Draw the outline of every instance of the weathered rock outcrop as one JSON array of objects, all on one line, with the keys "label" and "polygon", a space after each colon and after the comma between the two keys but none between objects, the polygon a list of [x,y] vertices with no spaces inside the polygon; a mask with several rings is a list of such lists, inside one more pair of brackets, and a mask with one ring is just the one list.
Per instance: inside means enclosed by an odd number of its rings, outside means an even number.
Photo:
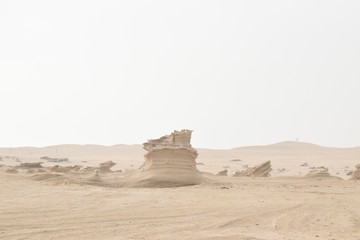
[{"label": "weathered rock outcrop", "polygon": [[311,170],[304,176],[307,177],[331,177],[331,175],[329,174],[327,169],[322,169],[318,170]]},{"label": "weathered rock outcrop", "polygon": [[61,172],[65,173],[72,172],[79,172],[79,170],[83,167],[79,165],[71,166],[62,166],[56,165],[54,166],[49,168],[50,171],[55,172]]},{"label": "weathered rock outcrop", "polygon": [[338,179],[342,180],[342,178],[335,176],[330,175],[327,168],[322,168],[324,169],[319,168],[321,169],[310,170],[305,176],[305,178],[329,178]]},{"label": "weathered rock outcrop", "polygon": [[101,164],[100,162],[99,167],[87,167],[80,170],[80,172],[88,173],[92,173],[96,171],[99,172],[104,173],[108,173],[112,172],[111,169],[116,163],[111,161],[107,161],[102,163]]},{"label": "weathered rock outcrop", "polygon": [[247,169],[241,172],[238,172],[233,176],[238,177],[269,177],[272,170],[270,161],[266,161],[268,162],[265,162],[252,168]]},{"label": "weathered rock outcrop", "polygon": [[33,163],[20,163],[20,165],[16,166],[15,167],[15,168],[22,169],[37,168],[43,168],[42,163],[43,162],[35,162]]},{"label": "weathered rock outcrop", "polygon": [[228,170],[226,169],[222,171],[221,171],[216,175],[218,176],[227,176]]},{"label": "weathered rock outcrop", "polygon": [[99,166],[99,171],[102,172],[111,172],[110,168],[111,169],[114,165],[115,167],[116,163],[111,161],[105,161],[107,162],[100,163]]},{"label": "weathered rock outcrop", "polygon": [[67,158],[53,158],[46,156],[41,157],[40,159],[49,161],[50,162],[69,162],[69,159]]},{"label": "weathered rock outcrop", "polygon": [[356,170],[352,173],[352,175],[349,180],[360,180],[360,164],[358,164],[355,166]]},{"label": "weathered rock outcrop", "polygon": [[158,139],[152,139],[142,145],[145,147],[143,148],[149,152],[145,156],[145,163],[139,171],[137,175],[138,181],[144,185],[165,186],[177,186],[199,184],[201,181],[201,174],[197,169],[195,160],[198,155],[197,151],[193,148],[190,143],[192,131],[188,130],[182,130],[180,131],[174,131],[171,135],[166,135]]}]

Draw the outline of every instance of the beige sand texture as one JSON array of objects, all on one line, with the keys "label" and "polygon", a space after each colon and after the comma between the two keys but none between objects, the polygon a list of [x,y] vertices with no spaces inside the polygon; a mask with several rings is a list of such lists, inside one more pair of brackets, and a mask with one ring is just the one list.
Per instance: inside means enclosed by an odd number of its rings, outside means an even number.
[{"label": "beige sand texture", "polygon": [[[241,147],[225,150],[206,149],[196,148],[199,154],[196,160],[198,170],[215,174],[227,168],[229,176],[238,172],[270,160],[272,167],[271,176],[291,176],[295,175],[302,176],[306,174],[311,170],[322,167],[328,168],[329,174],[346,179],[350,178],[349,173],[354,170],[354,166],[360,163],[360,147],[348,148],[330,148],[302,142],[283,142],[275,144],[262,146]],[[13,166],[19,165],[19,162],[44,162],[42,165],[46,167],[57,165],[62,166],[69,166],[80,165],[86,167],[98,167],[101,162],[112,161],[117,164],[111,170],[134,170],[139,168],[144,162],[144,155],[146,152],[141,145],[117,145],[111,146],[89,145],[56,145],[58,146],[42,147],[0,148],[1,164]],[[69,162],[51,162],[41,159],[44,156],[55,158],[68,158]],[[303,166],[305,162],[307,165]]]},{"label": "beige sand texture", "polygon": [[[67,145],[39,148],[12,148],[0,149],[1,160],[0,173],[0,239],[185,239],[201,239],[205,240],[222,239],[265,240],[330,239],[360,240],[360,181],[356,179],[349,180],[351,173],[356,175],[349,166],[357,166],[360,155],[359,148],[341,149],[326,148],[311,144],[294,142],[287,142],[265,146],[260,146],[223,150],[200,149],[199,159],[195,162],[197,154],[190,144],[181,140],[179,145],[171,136],[150,141],[144,147],[149,151],[145,156],[139,145],[132,146],[120,145],[109,147],[93,145]],[[242,169],[262,174],[245,177],[218,176],[213,175],[225,168],[232,170]],[[210,169],[209,173],[201,172],[196,169]],[[44,160],[44,164],[39,164],[40,160]]]},{"label": "beige sand texture", "polygon": [[[82,185],[66,182],[61,174],[39,174],[30,176],[25,173],[11,174],[0,171],[0,239],[22,239],[174,239],[255,239],[259,240],[298,239],[341,239],[358,240],[360,236],[359,228],[360,218],[360,183],[356,181],[343,181],[331,178],[319,180],[314,178],[309,179],[284,177],[256,178],[239,178],[214,176],[208,175],[208,181],[199,185],[175,188],[114,188],[100,187],[104,181],[100,173],[96,173],[86,179],[94,185]],[[35,175],[38,181],[33,180]]]}]

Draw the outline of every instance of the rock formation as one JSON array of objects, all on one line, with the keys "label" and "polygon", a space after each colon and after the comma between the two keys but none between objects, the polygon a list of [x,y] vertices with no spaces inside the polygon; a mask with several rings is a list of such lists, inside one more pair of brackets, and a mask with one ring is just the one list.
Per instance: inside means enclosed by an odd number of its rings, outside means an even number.
[{"label": "rock formation", "polygon": [[42,164],[41,166],[42,162],[35,162],[33,163],[20,163],[20,165],[19,166],[15,166],[15,168],[23,169],[38,168],[43,168]]},{"label": "rock formation", "polygon": [[116,163],[111,161],[105,161],[107,162],[100,163],[99,166],[99,171],[102,172],[111,172],[110,168],[112,168],[115,164],[116,166]]},{"label": "rock formation", "polygon": [[221,171],[216,175],[218,176],[227,176],[228,170],[226,169],[222,171]]},{"label": "rock formation", "polygon": [[177,186],[199,184],[201,181],[201,174],[197,169],[195,160],[198,155],[197,151],[193,148],[190,143],[192,131],[188,130],[183,130],[179,131],[175,131],[169,135],[166,135],[158,139],[152,139],[143,144],[144,149],[149,152],[145,156],[145,162],[143,166],[139,171],[137,175],[138,181],[145,185],[150,184],[148,185],[154,184],[158,186]]},{"label": "rock formation", "polygon": [[329,171],[325,169],[325,170],[323,169],[321,170],[312,170],[308,172],[305,176],[306,177],[331,177],[331,175],[327,172]]},{"label": "rock formation", "polygon": [[65,173],[72,172],[79,172],[79,170],[83,167],[79,165],[71,166],[62,166],[56,165],[49,168],[49,170],[53,172],[61,172]]},{"label": "rock formation", "polygon": [[312,170],[310,170],[305,176],[305,178],[329,178],[338,179],[342,180],[342,178],[335,176],[330,175],[327,168],[325,168],[321,167],[323,168]]},{"label": "rock formation", "polygon": [[41,157],[40,159],[46,160],[50,162],[69,162],[69,159],[67,158],[53,158],[45,156]]},{"label": "rock formation", "polygon": [[350,179],[351,180],[360,180],[360,164],[358,164],[355,166],[356,170],[355,171],[354,170]]},{"label": "rock formation", "polygon": [[9,168],[5,170],[5,172],[10,173],[19,173],[17,172],[19,171],[14,168]]},{"label": "rock formation", "polygon": [[91,173],[97,171],[103,173],[108,173],[112,172],[110,168],[117,164],[111,161],[107,161],[102,163],[101,164],[100,162],[99,167],[88,167],[80,169],[80,172],[89,173]]},{"label": "rock formation", "polygon": [[238,172],[233,176],[238,177],[269,177],[272,170],[270,161],[266,161],[268,162],[265,162],[252,168],[247,169],[241,172]]}]

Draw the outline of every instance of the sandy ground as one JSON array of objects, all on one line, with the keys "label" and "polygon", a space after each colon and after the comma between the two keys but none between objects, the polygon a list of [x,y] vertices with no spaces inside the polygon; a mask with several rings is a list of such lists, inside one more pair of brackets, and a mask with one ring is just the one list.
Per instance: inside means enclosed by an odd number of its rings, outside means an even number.
[{"label": "sandy ground", "polygon": [[[203,173],[204,180],[202,184],[193,186],[160,188],[132,188],[117,184],[126,176],[124,169],[136,169],[143,163],[141,145],[118,145],[109,147],[93,145],[65,145],[42,148],[0,148],[1,164],[6,166],[0,167],[0,239],[221,239],[276,240],[315,239],[360,240],[360,180],[354,181],[346,180],[360,159],[360,148],[339,149],[322,147],[305,143],[286,142],[271,145],[222,150],[199,149],[198,170],[215,173],[227,168],[231,172],[271,159],[273,166],[272,177],[264,178],[218,176]],[[16,173],[7,172],[8,167],[22,163],[43,161],[45,166],[82,164],[84,166],[95,166],[107,160],[113,160],[123,172],[100,173],[94,177],[94,173],[55,173],[31,171],[21,169]],[[326,166],[332,175],[343,178],[327,177],[303,177],[312,168]],[[40,160],[43,156],[69,158],[69,162],[56,163]],[[309,166],[300,166],[306,162]]]},{"label": "sandy ground", "polygon": [[281,177],[263,178],[244,178],[209,176],[206,184],[175,188],[105,188],[97,186],[82,186],[75,184],[54,184],[50,182],[35,181],[29,178],[28,174],[13,174],[0,172],[0,239],[275,239],[325,239],[345,239],[360,240],[360,182],[331,179],[312,179]]}]

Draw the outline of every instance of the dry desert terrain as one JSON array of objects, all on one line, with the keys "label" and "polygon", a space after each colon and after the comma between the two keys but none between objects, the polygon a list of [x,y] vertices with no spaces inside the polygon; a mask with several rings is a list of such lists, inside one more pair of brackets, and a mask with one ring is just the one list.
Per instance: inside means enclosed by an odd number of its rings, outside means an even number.
[{"label": "dry desert terrain", "polygon": [[[328,148],[306,143],[286,142],[277,144],[222,150],[198,149],[197,169],[201,170],[204,181],[197,185],[178,187],[153,186],[149,187],[132,187],[128,185],[116,184],[126,178],[126,172],[135,171],[144,162],[143,157],[144,152],[139,145],[100,146],[96,145],[65,145],[40,148],[0,148],[0,190],[0,239],[204,239],[293,240],[297,239],[350,240],[360,240],[360,180],[348,180],[356,164],[360,163],[360,148],[339,149],[335,148]],[[54,165],[67,166],[75,165],[96,166],[103,161],[112,161],[116,163],[111,172],[95,172],[81,173],[49,172],[48,168]],[[268,160],[272,161],[271,177],[232,177],[235,172]],[[333,176],[305,176],[308,171],[323,167]],[[14,168],[20,163],[44,162],[42,169]],[[215,173],[228,169],[228,176],[216,176]],[[65,158],[66,161],[52,162],[47,160]]]}]

